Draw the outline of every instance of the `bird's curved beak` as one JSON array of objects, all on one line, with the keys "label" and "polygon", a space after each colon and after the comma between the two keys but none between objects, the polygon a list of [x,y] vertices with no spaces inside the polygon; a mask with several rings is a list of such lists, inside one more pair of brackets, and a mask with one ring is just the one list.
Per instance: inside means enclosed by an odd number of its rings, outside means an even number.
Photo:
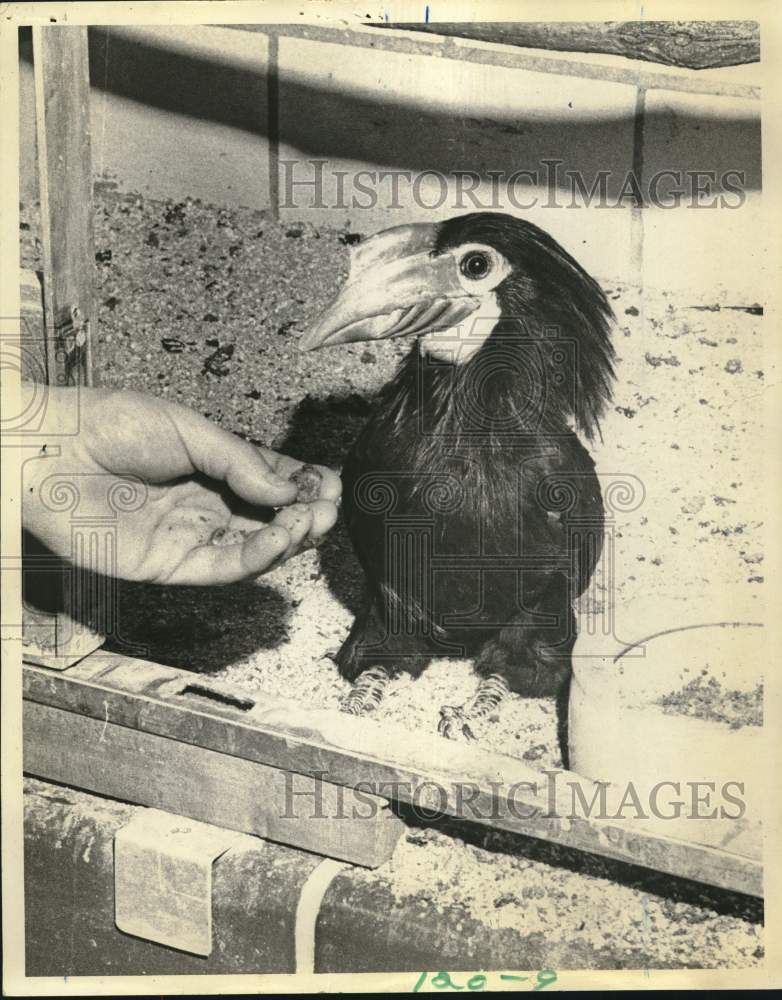
[{"label": "bird's curved beak", "polygon": [[452,253],[433,254],[438,228],[436,224],[418,223],[397,227],[378,233],[352,250],[350,272],[347,282],[317,321],[305,331],[301,344],[304,351],[340,344],[420,334],[454,327],[477,309],[481,300],[468,294],[460,284],[457,263]]}]

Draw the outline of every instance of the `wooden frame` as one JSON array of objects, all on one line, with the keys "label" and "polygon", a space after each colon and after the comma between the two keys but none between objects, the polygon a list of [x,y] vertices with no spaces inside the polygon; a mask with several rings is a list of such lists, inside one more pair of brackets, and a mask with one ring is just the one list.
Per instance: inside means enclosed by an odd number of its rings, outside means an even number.
[{"label": "wooden frame", "polygon": [[298,38],[343,46],[462,61],[480,64],[622,83],[646,90],[664,90],[761,100],[760,87],[736,81],[730,72],[723,79],[718,68],[697,72],[674,66],[617,59],[609,64],[604,58],[599,64],[588,61],[588,54],[573,50],[516,47],[478,39],[474,33],[471,38],[436,36],[437,24],[432,23],[426,30],[421,24],[417,31],[401,30],[400,25],[343,27],[315,24],[295,24],[227,26],[260,33],[278,38]]},{"label": "wooden frame", "polygon": [[[752,895],[762,895],[761,856],[739,827],[730,851],[720,844],[677,840],[627,820],[574,816],[560,793],[540,792],[541,774],[518,760],[422,734],[413,747],[405,730],[281,700],[257,704],[240,692],[202,681],[188,672],[114,654],[80,651],[81,660],[59,672],[29,663],[24,668],[25,728],[25,770],[44,779],[72,783],[87,790],[178,811],[183,814],[343,858],[363,850],[364,864],[376,864],[388,856],[399,830],[384,800],[414,805],[581,850]],[[44,253],[45,370],[49,384],[88,385],[92,383],[90,339],[94,331],[92,201],[86,28],[33,28]],[[335,788],[350,789],[353,805],[370,790],[381,819],[367,840],[367,826],[346,829],[350,845],[329,840],[328,823],[285,825],[273,784],[291,773],[305,777],[309,795],[319,788],[334,803]],[[328,41],[432,53],[429,41],[399,38],[400,32],[351,32],[303,27],[289,33]],[[448,50],[448,57],[522,67],[547,68],[548,60],[522,53],[504,53],[465,43]],[[755,97],[754,89],[667,78],[667,85],[700,92],[732,92]],[[579,789],[585,802],[591,801],[599,785],[564,771],[559,784]],[[150,779],[149,755],[169,754],[172,771]],[[248,789],[271,796],[272,807],[263,812],[247,801]],[[206,775],[216,796],[210,799],[190,777]],[[470,814],[465,816],[464,789],[471,789]],[[609,789],[611,802],[618,801],[619,789]],[[65,75],[70,86],[58,86]]]},{"label": "wooden frame", "polygon": [[[23,672],[26,710],[36,718],[41,706],[99,724],[98,728],[118,727],[237,759],[245,761],[304,776],[437,813],[442,813],[748,894],[763,895],[761,858],[740,853],[748,844],[739,824],[733,849],[670,838],[635,821],[576,815],[573,811],[573,785],[578,787],[582,801],[590,803],[600,786],[571,772],[558,773],[553,791],[546,777],[519,760],[425,734],[417,734],[414,744],[403,728],[283,700],[256,702],[245,693],[201,679],[193,673],[111,653],[96,652],[62,673],[28,665]],[[28,727],[25,736],[25,770],[107,795],[117,788],[115,771],[120,765],[131,770],[131,778],[122,787],[130,801],[162,806],[142,752],[134,764],[122,757],[128,745],[115,749],[107,741],[104,767],[91,769],[78,763],[83,747],[66,741],[44,754],[45,729]],[[193,818],[216,821],[200,794],[182,795],[177,791],[187,784],[187,773],[177,771],[172,754],[172,772],[167,780],[175,810]],[[239,795],[225,802],[221,825],[250,832],[244,799]],[[328,823],[304,814],[314,837],[324,836],[318,849],[328,855]],[[622,800],[622,790],[609,787],[606,801],[612,809]],[[177,766],[193,766],[197,756]]]},{"label": "wooden frame", "polygon": [[570,52],[611,54],[686,69],[722,68],[760,61],[759,26],[755,21],[713,21],[576,22],[502,22],[468,23],[464,22],[396,23],[390,26],[398,29],[428,32],[447,37],[456,37],[517,47]]}]

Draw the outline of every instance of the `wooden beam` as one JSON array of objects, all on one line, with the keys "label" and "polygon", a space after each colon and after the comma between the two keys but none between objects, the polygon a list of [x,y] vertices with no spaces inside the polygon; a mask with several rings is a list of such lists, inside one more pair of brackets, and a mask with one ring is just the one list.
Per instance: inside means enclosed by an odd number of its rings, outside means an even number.
[{"label": "wooden beam", "polygon": [[[274,34],[279,37],[298,38],[356,48],[389,51],[411,56],[421,56],[542,73],[620,83],[641,87],[647,90],[661,89],[687,93],[727,96],[760,101],[761,87],[735,81],[732,74],[722,79],[713,73],[703,74],[691,71],[680,72],[641,61],[608,64],[591,60],[586,52],[583,58],[562,58],[555,50],[525,49],[510,45],[491,45],[481,41],[465,39],[455,44],[442,33],[443,24],[434,21],[428,29],[433,37],[422,39],[421,24],[411,25],[409,30],[400,30],[400,24],[393,25],[394,30],[377,31],[392,25],[377,24],[347,28],[310,24],[273,25]],[[271,26],[261,25],[228,26],[268,34]]]},{"label": "wooden beam", "polygon": [[86,27],[56,26],[33,26],[33,47],[42,239],[44,254],[44,299],[47,340],[48,381],[54,385],[92,385],[91,343],[95,324],[94,285],[95,254],[94,250],[89,71]]},{"label": "wooden beam", "polygon": [[[708,841],[710,828],[703,820],[694,825],[700,842],[673,839],[636,821],[573,813],[574,787],[589,803],[600,787],[570,772],[557,772],[554,783],[519,760],[420,733],[413,738],[401,727],[348,716],[338,711],[309,708],[294,701],[255,699],[184,671],[100,651],[60,674],[27,665],[24,671],[25,699],[116,725],[358,789],[480,823],[744,893],[762,896],[762,865],[751,836],[743,839],[740,823],[729,851]],[[614,815],[624,790],[608,787],[606,816]]]},{"label": "wooden beam", "polygon": [[688,69],[720,68],[760,61],[759,24],[753,21],[645,21],[640,22],[390,22],[376,27],[427,32],[519,47],[559,51],[590,52],[610,54]]},{"label": "wooden beam", "polygon": [[[26,363],[22,371],[23,377],[57,386],[89,385],[93,384],[91,348],[95,316],[94,287],[95,266],[91,152],[89,71],[86,27],[33,27],[36,126],[44,270],[42,289],[38,275],[24,271],[22,279],[23,346]],[[61,670],[101,646],[105,638],[88,625],[92,609],[85,609],[80,579],[83,574],[78,568],[50,568],[43,573],[28,565],[26,570],[23,642],[27,658]],[[46,614],[29,603],[33,578],[54,596],[55,608]],[[78,395],[73,395],[73,405],[78,408]]]},{"label": "wooden beam", "polygon": [[163,810],[225,828],[257,836],[366,867],[376,867],[388,860],[405,826],[390,810],[387,801],[376,797],[358,798],[352,790],[308,776],[298,775],[241,758],[26,700],[23,714],[24,770],[30,775],[120,800]]}]

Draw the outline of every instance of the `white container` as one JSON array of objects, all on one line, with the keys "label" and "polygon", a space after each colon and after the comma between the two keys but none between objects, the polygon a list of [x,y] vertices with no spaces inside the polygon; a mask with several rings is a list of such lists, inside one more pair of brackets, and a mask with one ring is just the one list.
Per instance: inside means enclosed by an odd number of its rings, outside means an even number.
[{"label": "white container", "polygon": [[616,631],[622,639],[582,631],[575,648],[568,725],[570,768],[582,776],[614,783],[623,791],[632,784],[622,816],[634,821],[639,815],[636,798],[646,816],[640,823],[669,837],[703,843],[753,857],[761,856],[761,821],[767,746],[762,726],[731,727],[728,723],[671,713],[658,703],[663,696],[680,690],[698,676],[715,678],[724,689],[751,692],[762,680],[765,631],[750,611],[730,617],[682,602],[656,599],[652,602],[637,602],[616,612]]}]

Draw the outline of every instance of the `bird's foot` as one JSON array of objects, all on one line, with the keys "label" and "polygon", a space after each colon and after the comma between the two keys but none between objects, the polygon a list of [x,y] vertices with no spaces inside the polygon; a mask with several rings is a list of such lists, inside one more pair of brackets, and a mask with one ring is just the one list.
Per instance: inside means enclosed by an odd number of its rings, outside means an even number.
[{"label": "bird's foot", "polygon": [[363,716],[375,710],[382,701],[390,676],[383,667],[376,666],[363,671],[357,678],[351,690],[341,704],[341,710],[346,713],[357,716]]},{"label": "bird's foot", "polygon": [[475,741],[476,737],[472,727],[482,720],[493,721],[496,717],[496,712],[509,690],[506,680],[500,674],[491,674],[482,678],[475,696],[467,706],[443,706],[440,710],[440,719],[438,725],[438,734],[450,739],[462,739],[468,741]]},{"label": "bird's foot", "polygon": [[340,707],[342,712],[356,716],[363,716],[374,710],[375,706],[359,693],[352,691],[342,700]]},{"label": "bird's foot", "polygon": [[438,733],[445,738],[455,740],[475,741],[476,737],[470,725],[470,721],[463,706],[446,706],[441,706],[438,726]]}]

